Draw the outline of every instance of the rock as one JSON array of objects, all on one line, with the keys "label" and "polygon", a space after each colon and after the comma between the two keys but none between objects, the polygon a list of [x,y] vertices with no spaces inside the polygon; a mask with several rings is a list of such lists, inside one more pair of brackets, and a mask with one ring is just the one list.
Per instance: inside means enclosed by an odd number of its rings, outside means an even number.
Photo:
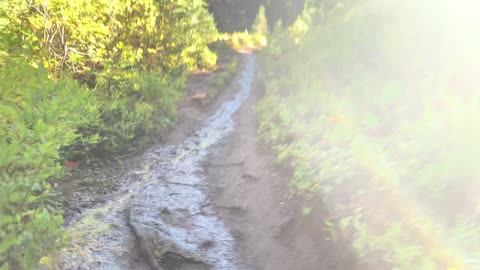
[{"label": "rock", "polygon": [[[207,270],[212,268],[207,262],[206,264],[207,259],[202,259],[202,255],[178,248],[176,244],[167,231],[167,228],[163,228],[161,222],[157,223],[155,227],[142,225],[140,222],[136,222],[133,218],[131,208],[128,211],[128,220],[127,225],[131,228],[134,235],[140,248],[141,253],[152,269],[159,270]],[[165,207],[162,211],[166,211],[171,214],[173,214]]]}]

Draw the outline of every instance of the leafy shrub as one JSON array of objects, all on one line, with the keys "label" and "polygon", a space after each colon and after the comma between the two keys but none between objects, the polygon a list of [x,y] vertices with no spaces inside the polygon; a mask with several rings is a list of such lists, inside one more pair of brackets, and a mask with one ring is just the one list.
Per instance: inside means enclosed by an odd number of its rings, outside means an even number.
[{"label": "leafy shrub", "polygon": [[260,6],[258,13],[251,27],[251,31],[246,30],[242,32],[236,32],[232,33],[227,36],[228,43],[230,44],[233,49],[242,52],[247,52],[264,48],[267,44],[267,40],[266,36],[268,32],[268,25],[264,6]]},{"label": "leafy shrub", "polygon": [[[72,80],[50,81],[46,70],[33,68],[19,61],[7,63],[7,68],[0,69],[0,116],[0,211],[2,215],[0,219],[0,266],[13,269],[32,269],[49,247],[57,246],[63,242],[59,227],[62,223],[62,216],[57,207],[56,190],[57,184],[56,179],[61,176],[63,171],[60,162],[60,147],[74,143],[79,137],[77,130],[99,122],[98,103],[88,90]],[[95,133],[83,138],[93,143],[99,138]]]},{"label": "leafy shrub", "polygon": [[139,65],[142,69],[167,71],[183,66],[189,69],[194,69],[202,66],[215,64],[215,56],[209,52],[207,45],[218,37],[213,18],[206,9],[203,0],[197,0],[186,2],[178,0],[169,0],[155,1],[151,0],[131,1],[94,1],[90,0],[68,1],[55,0],[47,2],[14,0],[2,4],[0,14],[4,13],[2,21],[9,24],[8,30],[11,44],[23,42],[22,46],[35,53],[31,55],[34,60],[43,61],[53,76],[59,76],[66,67],[73,72],[81,72],[90,70],[112,72],[116,69]]},{"label": "leafy shrub", "polygon": [[229,43],[232,48],[240,52],[247,51],[257,50],[267,45],[266,37],[263,35],[255,33],[250,33],[246,30],[243,32],[236,32],[229,35],[228,40]]},{"label": "leafy shrub", "polygon": [[153,127],[159,132],[163,131],[167,127],[174,121],[176,114],[176,103],[183,94],[185,78],[184,74],[179,74],[174,77],[171,75],[164,75],[153,73],[145,73],[133,72],[131,76],[127,79],[117,78],[116,80],[112,79],[108,82],[99,81],[97,90],[102,94],[102,84],[107,83],[111,84],[109,88],[114,89],[114,98],[110,97],[103,97],[104,102],[102,108],[102,125],[99,129],[99,133],[106,138],[99,148],[104,153],[109,153],[123,150],[122,148],[146,134],[147,130]]},{"label": "leafy shrub", "polygon": [[466,239],[465,235],[473,235],[477,230],[471,225],[478,221],[477,200],[472,189],[476,190],[478,185],[475,158],[480,152],[477,146],[479,106],[478,79],[470,70],[475,70],[480,57],[476,48],[478,40],[459,45],[455,40],[470,40],[472,26],[468,25],[460,32],[454,29],[465,19],[455,17],[453,25],[442,20],[447,4],[440,4],[439,14],[424,19],[421,14],[432,6],[417,3],[368,1],[345,6],[325,16],[308,14],[286,32],[276,31],[269,40],[269,45],[263,56],[265,70],[262,74],[267,94],[258,106],[261,134],[277,150],[279,160],[294,168],[292,183],[295,188],[307,194],[322,193],[338,220],[337,234],[350,237],[361,258],[381,268],[410,269],[462,269],[479,267],[478,256],[480,245],[477,238]]}]

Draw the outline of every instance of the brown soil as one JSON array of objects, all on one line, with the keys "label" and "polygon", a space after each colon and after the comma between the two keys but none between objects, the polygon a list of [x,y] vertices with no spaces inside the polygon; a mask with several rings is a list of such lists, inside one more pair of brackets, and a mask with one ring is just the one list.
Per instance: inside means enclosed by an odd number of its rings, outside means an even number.
[{"label": "brown soil", "polygon": [[308,215],[302,215],[302,209],[306,201],[298,196],[293,196],[288,184],[291,173],[275,164],[273,155],[262,143],[257,134],[256,116],[254,109],[260,95],[256,90],[236,115],[236,125],[234,133],[213,154],[205,166],[208,179],[218,188],[211,196],[212,201],[216,207],[219,215],[230,229],[238,244],[238,253],[249,269],[270,270],[288,270],[299,269],[303,270],[336,269],[348,270],[358,269],[353,254],[345,244],[332,242],[325,239],[329,237],[324,221],[330,215],[321,202],[309,202],[309,206],[316,205]]},{"label": "brown soil", "polygon": [[[212,114],[222,103],[229,99],[235,94],[227,91],[220,92],[216,97],[209,97],[208,88],[212,87],[218,75],[221,73],[222,69],[229,65],[231,61],[235,61],[235,55],[227,55],[218,61],[219,69],[214,72],[190,74],[187,80],[186,87],[186,96],[179,103],[177,107],[177,117],[175,125],[163,138],[162,143],[177,144],[182,142],[200,128],[206,118]],[[228,89],[228,80],[224,88]],[[210,99],[207,103],[202,99]],[[195,98],[199,96],[203,98]]]}]

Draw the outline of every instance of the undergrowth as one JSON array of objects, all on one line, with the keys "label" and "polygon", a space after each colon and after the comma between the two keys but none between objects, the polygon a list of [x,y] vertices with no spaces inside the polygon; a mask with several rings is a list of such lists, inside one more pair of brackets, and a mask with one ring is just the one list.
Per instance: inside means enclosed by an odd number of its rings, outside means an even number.
[{"label": "undergrowth", "polygon": [[[476,158],[480,153],[477,140],[480,130],[477,119],[480,114],[477,70],[479,57],[477,42],[458,42],[468,39],[474,29],[472,25],[457,27],[463,15],[452,16],[449,7],[443,2],[436,5],[415,2],[391,1],[385,3],[381,1],[349,2],[335,5],[328,9],[319,1],[309,1],[303,14],[286,32],[280,27],[269,36],[269,45],[262,51],[263,67],[261,78],[265,87],[265,96],[258,106],[261,136],[275,149],[279,161],[293,168],[292,187],[307,197],[321,196],[334,215],[325,225],[332,240],[342,237],[350,240],[358,255],[369,266],[384,269],[474,269],[480,268],[480,245],[477,226],[479,219],[477,192],[479,184]],[[448,14],[452,21],[443,20]]]}]

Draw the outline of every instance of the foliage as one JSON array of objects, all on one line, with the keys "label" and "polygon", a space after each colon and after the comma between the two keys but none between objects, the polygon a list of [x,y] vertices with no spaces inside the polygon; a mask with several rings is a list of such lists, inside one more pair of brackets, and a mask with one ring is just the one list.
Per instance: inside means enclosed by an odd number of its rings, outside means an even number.
[{"label": "foliage", "polygon": [[232,80],[236,73],[238,69],[239,60],[238,57],[232,57],[232,59],[221,69],[217,71],[214,78],[213,84],[208,86],[208,93],[206,99],[202,101],[205,105],[213,101],[215,97],[217,97],[219,92]]},{"label": "foliage", "polygon": [[[54,81],[49,80],[47,71],[43,69],[35,69],[19,61],[8,63],[8,68],[0,69],[0,77],[3,82],[0,86],[0,147],[0,206],[2,215],[0,222],[0,264],[10,269],[33,268],[41,254],[45,253],[45,247],[57,247],[62,241],[59,227],[62,223],[62,214],[57,210],[58,201],[55,197],[56,183],[51,180],[62,175],[63,170],[58,161],[60,157],[59,148],[74,143],[79,137],[77,130],[100,122],[96,100],[86,88],[79,86],[77,82],[72,80]],[[82,139],[94,143],[99,137],[93,134],[86,136]]]},{"label": "foliage", "polygon": [[232,33],[227,36],[227,39],[232,48],[240,52],[248,52],[264,48],[267,44],[267,40],[268,26],[264,7],[260,6],[258,13],[252,27],[251,31],[244,30],[246,31]]},{"label": "foliage", "polygon": [[265,8],[262,4],[259,8],[259,10],[254,22],[251,27],[254,33],[261,34],[259,35],[264,35],[268,34],[268,25]]},{"label": "foliage", "polygon": [[250,33],[246,30],[243,32],[237,32],[230,34],[228,38],[228,42],[233,49],[239,52],[249,52],[260,49],[267,45],[267,40],[265,36],[260,34],[254,33]]},{"label": "foliage", "polygon": [[[153,127],[158,131],[162,131],[174,121],[175,117],[176,103],[182,95],[185,80],[185,76],[182,72],[176,75],[146,72],[141,73],[137,71],[132,71],[127,78],[119,76],[112,78],[107,78],[99,77],[97,87],[95,91],[101,98],[101,108],[100,108],[102,123],[96,130],[100,135],[104,139],[101,144],[95,146],[97,155],[122,151],[124,146],[129,144],[146,134],[147,130]],[[112,90],[115,89],[113,97],[111,95],[103,96],[107,87]],[[80,154],[85,154],[83,145],[80,149]],[[70,148],[70,153],[74,150]]]},{"label": "foliage", "polygon": [[6,16],[13,36],[17,37],[22,36],[23,46],[37,53],[36,59],[44,62],[52,74],[56,76],[67,67],[72,73],[90,70],[110,73],[133,66],[148,70],[156,70],[161,69],[165,71],[184,66],[191,68],[215,64],[215,57],[209,53],[207,44],[215,39],[217,34],[212,17],[208,14],[202,0],[189,1],[169,0],[155,1],[151,0],[131,1],[93,1],[89,0],[69,1],[54,0],[50,2],[14,0],[4,4],[7,12],[15,12],[13,16]]},{"label": "foliage", "polygon": [[266,36],[268,32],[268,25],[264,6],[260,6],[255,20],[251,26],[251,30],[250,31],[246,29],[242,32],[238,31],[224,34],[218,39],[227,41],[231,48],[241,53],[250,52],[264,48],[267,44],[267,40]]},{"label": "foliage", "polygon": [[[437,14],[426,18],[421,15],[431,5],[398,1],[385,3],[376,0],[334,6],[327,12],[321,1],[310,1],[303,16],[285,32],[278,28],[269,38],[269,45],[263,52],[264,68],[263,77],[266,95],[258,106],[261,134],[277,152],[278,159],[294,169],[292,183],[295,188],[310,195],[320,193],[337,216],[336,234],[352,238],[352,244],[364,260],[383,269],[460,269],[480,267],[478,260],[480,245],[476,237],[464,237],[476,233],[475,227],[467,224],[478,222],[478,201],[475,194],[478,186],[475,156],[480,153],[476,139],[480,134],[476,119],[480,113],[478,105],[478,78],[470,71],[475,70],[480,57],[476,48],[479,40],[472,40],[470,31],[476,31],[471,24],[463,28],[458,27],[466,13],[454,17],[446,4],[438,4]],[[447,23],[441,18],[450,14],[452,21]]]}]

